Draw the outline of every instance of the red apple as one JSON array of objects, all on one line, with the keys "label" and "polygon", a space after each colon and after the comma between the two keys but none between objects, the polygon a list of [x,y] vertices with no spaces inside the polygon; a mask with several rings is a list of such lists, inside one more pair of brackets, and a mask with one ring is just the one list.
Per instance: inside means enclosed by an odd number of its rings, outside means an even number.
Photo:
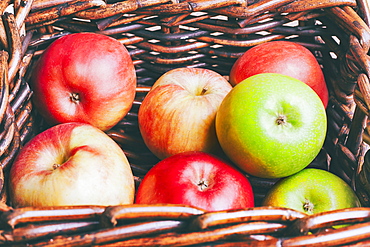
[{"label": "red apple", "polygon": [[133,174],[127,159],[121,148],[110,137],[100,130],[88,124],[80,123],[63,123],[50,128],[31,139],[20,151],[12,166],[9,174],[10,196],[13,207],[33,206],[37,207],[48,206],[81,205],[112,205],[133,203],[135,190]]},{"label": "red apple", "polygon": [[308,85],[318,94],[326,109],[328,102],[328,91],[323,72],[318,62],[312,52],[302,45],[288,41],[273,41],[261,44],[251,48],[244,53],[234,64],[230,72],[230,82],[233,86],[237,84],[250,76],[262,73],[278,73],[290,76],[302,81]]},{"label": "red apple", "polygon": [[169,71],[161,76],[155,83],[152,88],[143,101],[139,109],[138,116],[140,131],[144,141],[148,147],[158,158],[162,159],[181,152],[190,151],[201,151],[213,153],[217,153],[221,150],[216,136],[214,123],[217,110],[223,99],[232,88],[229,82],[219,74],[211,70],[198,68],[177,68]]},{"label": "red apple", "polygon": [[134,99],[136,86],[136,77],[134,65],[126,48],[117,40],[108,36],[92,33],[77,33],[63,36],[52,43],[42,54],[32,74],[31,85],[34,92],[33,99],[34,104],[43,117],[51,124],[55,124],[67,122],[83,122],[88,123],[102,130],[108,130],[121,120],[131,108]]},{"label": "red apple", "polygon": [[139,186],[136,196],[135,202],[141,204],[150,204],[163,203],[188,205],[211,211],[246,208],[254,206],[254,194],[250,182],[244,174],[219,158],[210,154],[202,152],[191,151],[174,155],[161,161],[148,171]]}]

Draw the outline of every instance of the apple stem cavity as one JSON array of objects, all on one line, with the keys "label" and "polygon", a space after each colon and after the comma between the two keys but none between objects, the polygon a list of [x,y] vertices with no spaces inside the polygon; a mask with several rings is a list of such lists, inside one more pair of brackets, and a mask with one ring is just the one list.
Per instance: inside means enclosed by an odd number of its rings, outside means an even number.
[{"label": "apple stem cavity", "polygon": [[305,212],[309,214],[313,214],[314,206],[314,204],[307,199],[305,199],[305,203],[303,204],[303,208]]},{"label": "apple stem cavity", "polygon": [[205,190],[208,186],[208,184],[203,180],[202,180],[198,182],[197,186],[199,187],[200,191],[201,191]]},{"label": "apple stem cavity", "polygon": [[70,98],[71,101],[75,103],[78,103],[80,100],[80,95],[77,93],[71,93]]}]

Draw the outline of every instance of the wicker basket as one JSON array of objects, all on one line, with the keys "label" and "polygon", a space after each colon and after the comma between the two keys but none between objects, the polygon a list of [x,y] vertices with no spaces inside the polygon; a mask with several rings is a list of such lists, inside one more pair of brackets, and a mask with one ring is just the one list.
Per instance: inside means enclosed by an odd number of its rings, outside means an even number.
[{"label": "wicker basket", "polygon": [[[0,122],[0,189],[1,193],[0,214],[0,246],[87,246],[104,245],[108,246],[183,245],[207,246],[297,246],[370,245],[370,185],[367,177],[370,176],[370,131],[367,127],[367,117],[370,113],[370,87],[369,83],[370,67],[370,30],[367,24],[370,19],[369,3],[365,0],[320,0],[196,0],[180,1],[158,0],[24,0],[1,0],[0,5]],[[233,62],[250,47],[267,41],[288,39],[304,45],[315,54],[324,71],[330,94],[328,109],[328,133],[324,148],[310,166],[322,168],[340,176],[354,188],[363,204],[362,208],[346,209],[308,216],[290,209],[261,207],[260,202],[266,192],[276,181],[249,177],[256,195],[256,207],[222,212],[208,212],[182,205],[131,205],[107,207],[95,206],[40,208],[13,208],[8,203],[6,185],[7,173],[17,153],[28,140],[45,128],[43,120],[31,106],[32,92],[27,84],[35,60],[51,42],[62,36],[74,32],[96,32],[114,37],[127,47],[136,67],[138,83],[137,96],[131,111],[123,120],[107,133],[121,146],[130,161],[137,183],[158,160],[144,145],[137,127],[137,111],[143,98],[157,78],[166,71],[179,67],[201,67],[211,69],[227,77]],[[346,223],[346,227],[334,228]]]}]

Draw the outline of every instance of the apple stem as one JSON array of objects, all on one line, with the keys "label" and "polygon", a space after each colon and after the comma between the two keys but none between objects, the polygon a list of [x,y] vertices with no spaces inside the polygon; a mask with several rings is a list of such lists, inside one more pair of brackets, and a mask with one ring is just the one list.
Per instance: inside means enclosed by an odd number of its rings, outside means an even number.
[{"label": "apple stem", "polygon": [[282,115],[279,115],[276,121],[277,124],[280,125],[287,123],[286,122],[286,116]]},{"label": "apple stem", "polygon": [[60,164],[53,164],[53,169],[55,170],[61,166]]},{"label": "apple stem", "polygon": [[313,213],[314,206],[312,202],[311,202],[307,199],[305,199],[305,202],[303,206],[304,211],[310,214],[314,214]]},{"label": "apple stem", "polygon": [[79,94],[77,93],[71,93],[70,98],[71,101],[75,103],[79,102],[80,98]]},{"label": "apple stem", "polygon": [[208,88],[206,87],[204,87],[201,92],[200,95],[204,95],[208,90]]},{"label": "apple stem", "polygon": [[208,186],[206,182],[204,180],[200,180],[202,181],[198,181],[200,182],[197,184],[199,187],[201,191],[205,190]]}]

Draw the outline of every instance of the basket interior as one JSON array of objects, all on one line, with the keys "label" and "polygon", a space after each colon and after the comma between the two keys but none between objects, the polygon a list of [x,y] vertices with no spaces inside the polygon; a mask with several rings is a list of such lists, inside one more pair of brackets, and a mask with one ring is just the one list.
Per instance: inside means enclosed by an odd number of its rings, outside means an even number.
[{"label": "basket interior", "polygon": [[[49,127],[32,106],[32,92],[28,85],[33,66],[46,47],[59,37],[76,32],[93,32],[108,35],[115,38],[128,48],[135,65],[138,84],[136,97],[133,107],[126,117],[107,133],[121,146],[129,160],[138,184],[149,169],[159,161],[146,147],[140,135],[137,120],[137,113],[143,99],[153,83],[164,73],[172,69],[182,67],[198,67],[211,69],[228,78],[231,67],[238,57],[255,45],[274,40],[288,40],[304,45],[315,55],[324,72],[330,95],[327,111],[328,119],[328,133],[323,149],[310,166],[328,170],[338,175],[357,190],[364,206],[368,206],[367,180],[357,180],[369,145],[363,136],[367,118],[367,102],[359,85],[359,74],[369,75],[368,52],[370,45],[370,30],[359,16],[364,14],[354,1],[317,1],[313,5],[308,1],[281,0],[277,1],[258,0],[240,1],[235,0],[199,1],[166,1],[162,0],[114,1],[83,1],[67,0],[49,1],[33,0],[23,4],[11,3],[15,14],[3,13],[3,19],[5,34],[0,34],[0,49],[7,51],[0,68],[1,76],[8,78],[2,82],[9,85],[9,95],[0,91],[1,112],[0,125],[3,129],[0,140],[1,162],[5,175],[18,151],[32,136]],[[274,184],[277,180],[249,177],[256,195],[256,206],[259,206],[267,190]],[[10,0],[0,4],[0,10],[9,9]],[[6,188],[3,188],[2,202],[7,203]],[[364,108],[357,107],[360,103]]]},{"label": "basket interior", "polygon": [[[338,142],[346,146],[352,122],[355,105],[353,93],[357,84],[357,75],[364,71],[355,61],[350,45],[367,41],[363,29],[355,25],[350,26],[346,21],[356,15],[354,1],[349,1],[339,8],[335,3],[328,2],[311,6],[303,1],[251,1],[245,2],[231,1],[197,2],[193,4],[186,2],[176,3],[164,1],[140,1],[140,7],[137,3],[114,1],[87,1],[81,4],[77,1],[60,1],[57,5],[36,0],[32,5],[18,6],[18,13],[27,12],[21,24],[14,23],[19,15],[4,14],[5,23],[15,34],[13,39],[3,43],[4,48],[10,44],[19,49],[21,59],[17,62],[19,71],[9,75],[10,95],[9,100],[20,131],[20,142],[24,143],[32,135],[41,131],[47,127],[32,108],[30,101],[31,91],[27,84],[35,61],[47,46],[56,39],[64,35],[75,32],[94,32],[108,35],[117,39],[129,50],[136,68],[138,84],[137,97],[131,112],[116,126],[109,133],[124,149],[138,178],[159,160],[151,154],[142,142],[137,126],[137,111],[143,98],[150,87],[160,75],[174,68],[183,67],[200,67],[214,70],[227,78],[233,64],[247,49],[261,43],[276,40],[287,40],[299,43],[311,50],[321,65],[325,75],[330,95],[330,101],[327,109],[329,122],[327,139],[323,150],[313,164],[330,170],[342,177],[350,184],[357,169],[357,159],[345,163],[338,152]],[[353,146],[351,151],[356,155],[363,146],[360,141],[357,147]],[[4,120],[9,118],[3,118],[4,129],[10,128],[7,134],[11,135],[11,125]],[[362,131],[358,130],[351,139],[357,140]],[[5,152],[17,149],[7,148]],[[16,143],[8,141],[8,146]],[[11,58],[17,54],[13,51]],[[359,17],[356,21],[363,22]],[[11,115],[11,111],[6,112]]]},{"label": "basket interior", "polygon": [[[28,129],[31,124],[32,135],[47,128],[34,109],[30,115],[30,90],[27,85],[34,63],[46,47],[57,38],[73,32],[96,32],[114,37],[127,47],[135,64],[138,84],[137,97],[129,114],[107,134],[120,144],[128,157],[138,181],[158,160],[146,147],[141,138],[137,124],[137,111],[142,100],[150,87],[160,75],[172,69],[180,67],[200,67],[214,70],[227,78],[233,64],[247,49],[261,43],[276,40],[289,40],[303,45],[312,51],[322,67],[330,94],[330,101],[328,107],[329,129],[324,149],[311,165],[320,167],[338,174],[350,184],[357,169],[357,162],[342,162],[342,157],[338,157],[338,142],[343,143],[347,141],[355,105],[353,94],[361,68],[356,67],[348,53],[351,40],[350,32],[354,32],[360,38],[361,32],[352,28],[344,32],[339,23],[338,16],[342,15],[348,18],[356,13],[351,7],[355,6],[355,2],[350,2],[343,8],[317,5],[312,7],[290,1],[277,1],[273,5],[267,1],[252,1],[245,3],[234,1],[199,2],[190,9],[188,2],[178,3],[160,1],[144,2],[140,8],[131,2],[107,1],[104,11],[99,12],[97,7],[91,3],[80,4],[73,1],[65,1],[62,5],[51,6],[38,1],[31,5],[21,30],[28,36],[21,36],[24,57],[28,59],[25,67],[20,69],[24,74],[19,74],[10,84],[12,95],[25,95],[24,99],[12,100],[15,116],[25,115],[25,121],[16,125]],[[65,13],[52,14],[59,8],[65,8]],[[275,180],[263,181],[264,186],[273,184]],[[21,140],[28,140],[26,132]],[[260,184],[260,179],[256,178],[256,183]],[[260,197],[266,192],[262,190]],[[27,91],[21,93],[15,90]]]}]

